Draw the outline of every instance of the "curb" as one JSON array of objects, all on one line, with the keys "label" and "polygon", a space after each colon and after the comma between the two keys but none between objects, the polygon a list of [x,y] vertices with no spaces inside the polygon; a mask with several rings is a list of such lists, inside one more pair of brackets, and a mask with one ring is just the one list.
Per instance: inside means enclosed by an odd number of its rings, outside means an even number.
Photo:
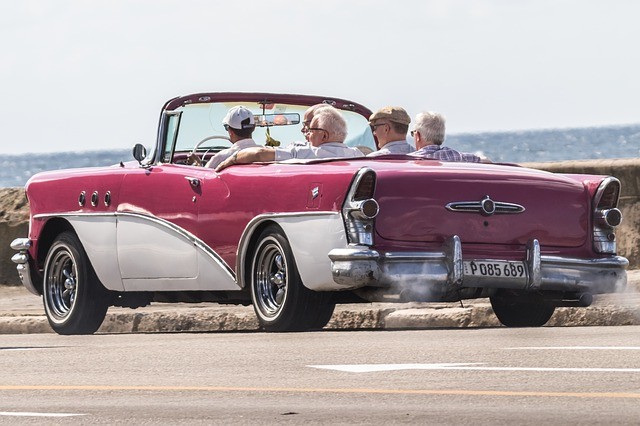
[{"label": "curb", "polygon": [[[462,307],[458,304],[437,304],[437,306],[412,306],[392,307],[388,304],[354,305],[338,306],[334,315],[324,330],[378,330],[501,327],[493,313],[490,304],[485,302]],[[108,314],[97,333],[161,333],[184,332],[260,332],[252,307],[224,307],[204,308],[182,308],[176,309],[166,308],[147,311],[122,309]],[[545,327],[640,325],[640,306],[634,305],[602,305],[583,308],[558,308]],[[10,334],[53,333],[44,315],[4,314],[0,319],[0,334]]]}]

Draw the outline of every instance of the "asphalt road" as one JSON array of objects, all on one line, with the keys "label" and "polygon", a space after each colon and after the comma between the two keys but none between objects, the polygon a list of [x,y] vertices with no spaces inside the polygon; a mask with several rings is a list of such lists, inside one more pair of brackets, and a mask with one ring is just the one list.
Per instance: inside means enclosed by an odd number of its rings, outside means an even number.
[{"label": "asphalt road", "polygon": [[482,328],[397,331],[325,331],[310,333],[269,334],[256,332],[234,333],[198,333],[108,334],[64,337],[53,334],[0,335],[0,423],[7,424],[239,424],[510,424],[637,424],[640,417],[640,326],[617,327],[548,327],[528,329]]}]

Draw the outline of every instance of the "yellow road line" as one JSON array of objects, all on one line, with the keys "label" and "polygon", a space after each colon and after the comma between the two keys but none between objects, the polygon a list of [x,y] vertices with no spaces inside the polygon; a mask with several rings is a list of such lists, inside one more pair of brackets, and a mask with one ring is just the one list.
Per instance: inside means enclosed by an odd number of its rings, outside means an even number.
[{"label": "yellow road line", "polygon": [[640,393],[626,392],[550,392],[528,391],[503,391],[481,390],[393,389],[357,388],[293,388],[249,387],[201,386],[121,386],[99,385],[0,385],[0,391],[122,391],[136,391],[209,392],[264,392],[287,393],[342,393],[420,395],[448,395],[471,396],[496,396],[519,397],[555,397],[578,398],[621,398],[640,399]]}]

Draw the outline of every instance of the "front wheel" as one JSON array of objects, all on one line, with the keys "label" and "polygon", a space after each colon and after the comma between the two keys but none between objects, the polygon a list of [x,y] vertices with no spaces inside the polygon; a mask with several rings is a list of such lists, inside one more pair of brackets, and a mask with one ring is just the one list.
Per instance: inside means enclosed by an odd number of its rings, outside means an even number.
[{"label": "front wheel", "polygon": [[105,317],[109,305],[107,292],[98,280],[81,243],[75,233],[66,231],[62,233],[57,237],[49,250],[45,261],[43,291],[43,295],[45,310],[49,323],[55,332],[65,335],[92,334],[99,328]]},{"label": "front wheel", "polygon": [[251,294],[254,307],[259,323],[264,330],[280,332],[287,331],[302,331],[323,327],[330,319],[335,303],[331,302],[330,293],[315,292],[305,287],[302,282],[288,241],[280,227],[272,225],[263,230],[259,237],[251,265]]},{"label": "front wheel", "polygon": [[494,312],[499,321],[504,325],[508,327],[540,327],[547,323],[555,311],[555,307],[540,298],[523,296],[501,295],[497,295],[490,298],[491,304]]}]

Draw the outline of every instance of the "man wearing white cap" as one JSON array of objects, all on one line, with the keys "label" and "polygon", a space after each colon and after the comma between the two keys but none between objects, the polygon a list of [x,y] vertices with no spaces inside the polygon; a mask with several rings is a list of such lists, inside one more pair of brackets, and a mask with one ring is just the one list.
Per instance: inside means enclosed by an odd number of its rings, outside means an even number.
[{"label": "man wearing white cap", "polygon": [[[255,127],[255,121],[253,113],[244,106],[237,106],[230,109],[222,121],[225,128],[233,145],[229,148],[221,151],[217,153],[206,163],[206,167],[211,168],[215,168],[221,163],[241,150],[252,147],[259,146],[251,137]],[[195,164],[201,165],[200,161],[196,155],[192,154],[188,159],[193,159]]]}]

